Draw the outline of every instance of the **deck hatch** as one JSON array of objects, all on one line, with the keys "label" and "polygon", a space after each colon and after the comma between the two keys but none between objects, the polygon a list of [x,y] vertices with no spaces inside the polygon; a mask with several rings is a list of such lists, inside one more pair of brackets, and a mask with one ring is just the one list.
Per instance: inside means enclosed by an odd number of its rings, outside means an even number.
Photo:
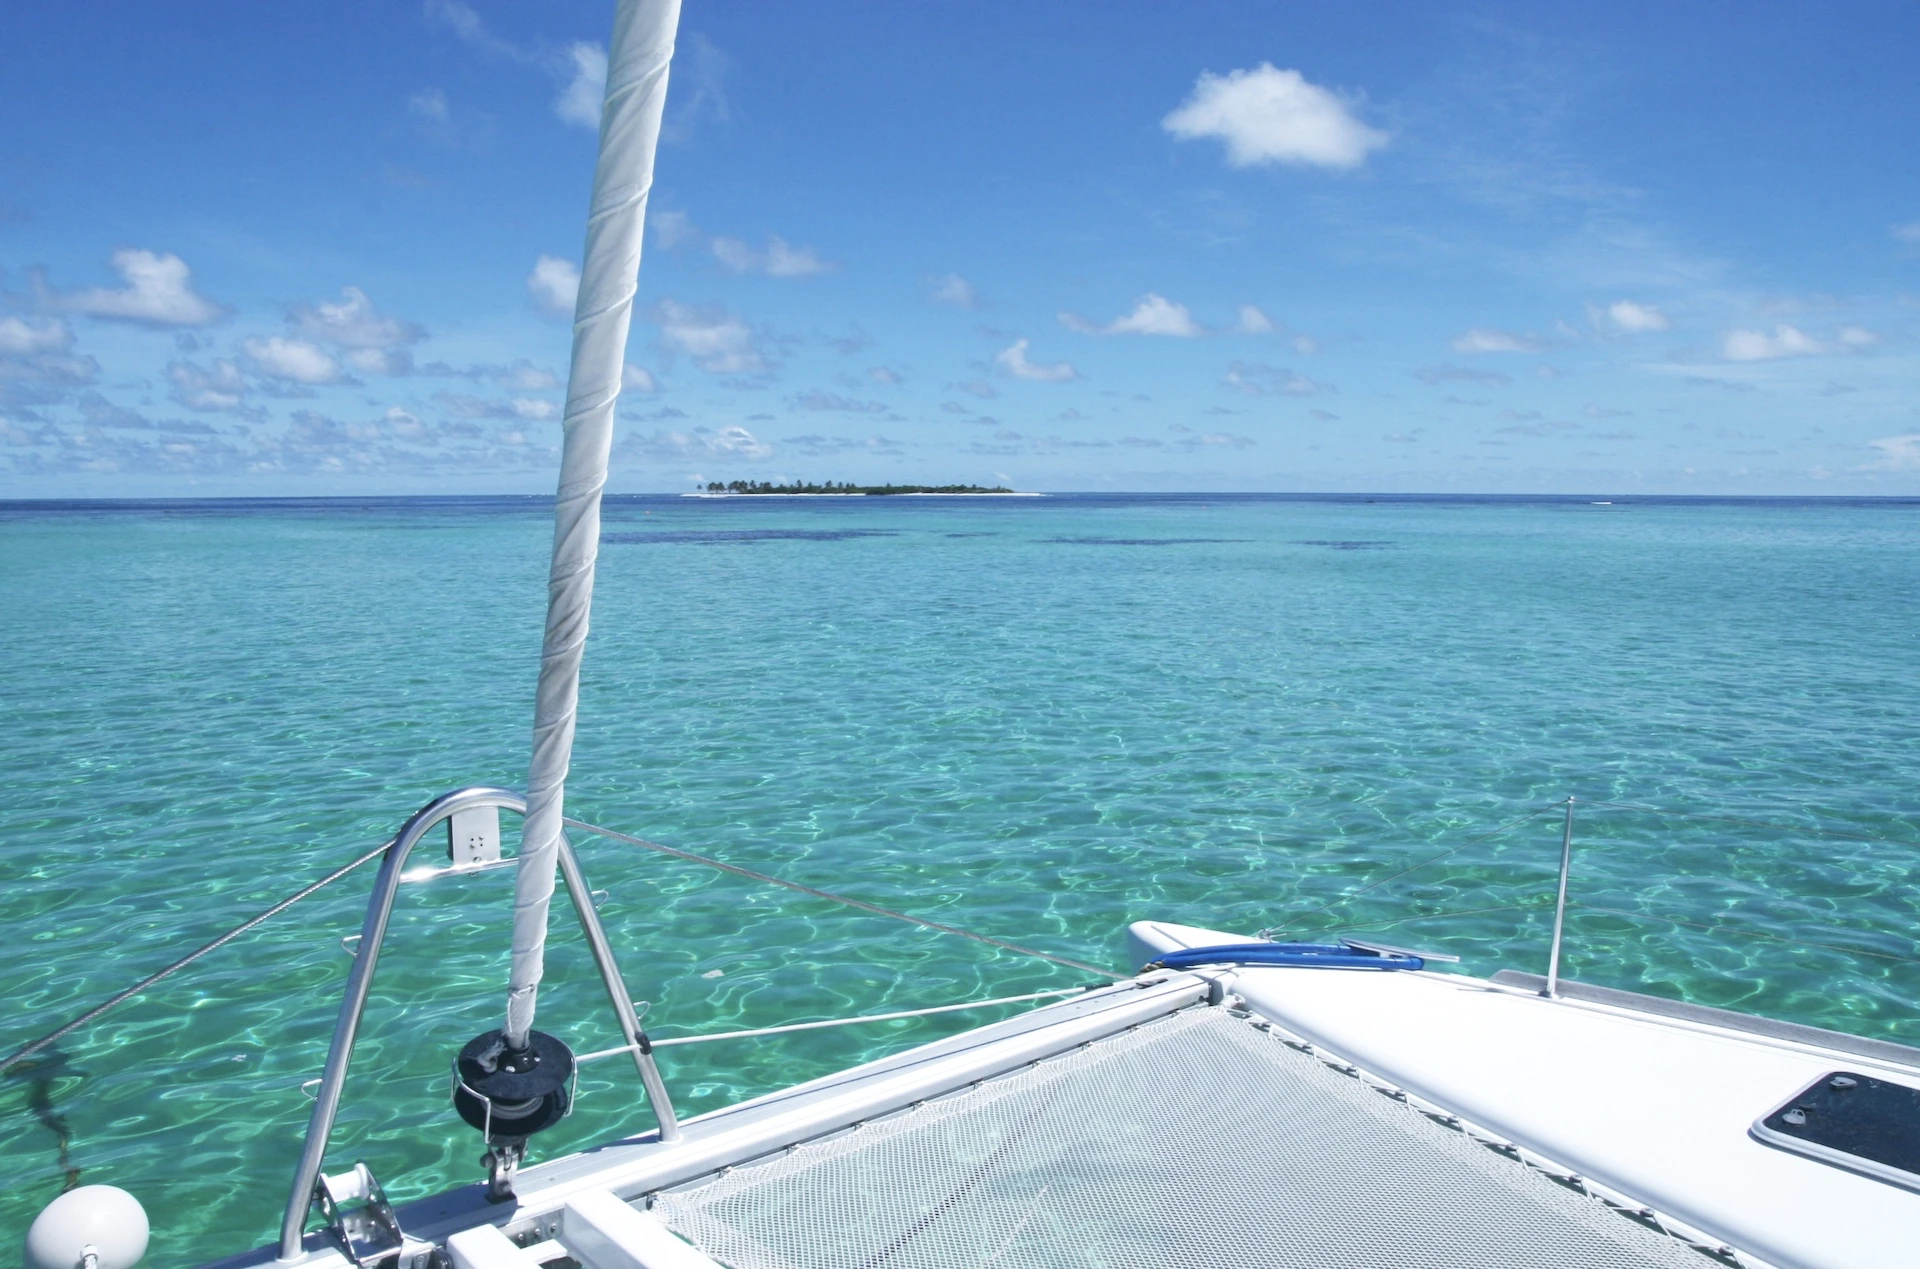
[{"label": "deck hatch", "polygon": [[1830,1071],[1753,1125],[1752,1136],[1765,1143],[1909,1189],[1920,1190],[1920,1089],[1851,1071]]}]

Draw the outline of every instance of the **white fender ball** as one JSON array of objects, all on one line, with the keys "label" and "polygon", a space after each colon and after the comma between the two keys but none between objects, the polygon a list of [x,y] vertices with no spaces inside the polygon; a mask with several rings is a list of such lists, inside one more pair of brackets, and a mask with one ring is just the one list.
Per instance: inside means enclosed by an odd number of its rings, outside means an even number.
[{"label": "white fender ball", "polygon": [[24,1260],[26,1269],[80,1269],[86,1247],[95,1249],[98,1269],[130,1269],[146,1254],[149,1237],[149,1221],[140,1203],[128,1192],[109,1185],[88,1185],[66,1192],[47,1205],[34,1220],[26,1236]]}]

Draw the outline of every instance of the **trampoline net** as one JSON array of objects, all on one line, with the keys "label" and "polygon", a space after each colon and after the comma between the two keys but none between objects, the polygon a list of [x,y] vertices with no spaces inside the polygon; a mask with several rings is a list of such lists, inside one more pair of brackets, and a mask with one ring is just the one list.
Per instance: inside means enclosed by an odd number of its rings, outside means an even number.
[{"label": "trampoline net", "polygon": [[1015,1073],[732,1171],[709,1184],[656,1195],[653,1211],[710,1256],[736,1269],[952,1269],[957,1266],[1185,1269],[1537,1266],[1570,1269],[1649,1265],[1701,1269],[1715,1261],[1439,1124],[1217,1007],[1175,1014]]}]

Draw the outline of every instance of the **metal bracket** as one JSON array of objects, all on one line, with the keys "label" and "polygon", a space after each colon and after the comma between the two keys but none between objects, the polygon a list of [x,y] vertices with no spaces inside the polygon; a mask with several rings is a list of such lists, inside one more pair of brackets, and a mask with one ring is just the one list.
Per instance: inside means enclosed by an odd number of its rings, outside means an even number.
[{"label": "metal bracket", "polygon": [[448,817],[449,857],[455,867],[499,862],[502,857],[502,841],[498,806],[484,805],[457,810]]},{"label": "metal bracket", "polygon": [[313,1198],[330,1230],[353,1263],[367,1269],[401,1251],[407,1241],[377,1179],[365,1163],[357,1161],[352,1171],[319,1178]]}]

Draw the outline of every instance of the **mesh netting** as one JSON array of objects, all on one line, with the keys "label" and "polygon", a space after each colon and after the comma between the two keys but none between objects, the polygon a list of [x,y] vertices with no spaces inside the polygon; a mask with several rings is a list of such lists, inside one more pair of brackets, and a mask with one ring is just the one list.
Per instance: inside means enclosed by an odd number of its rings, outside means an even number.
[{"label": "mesh netting", "polygon": [[1188,1010],[997,1080],[734,1171],[706,1185],[657,1196],[654,1211],[707,1254],[737,1269],[921,1269],[1058,1267],[1380,1269],[1389,1267],[1536,1266],[1570,1269],[1649,1265],[1699,1269],[1712,1263],[1693,1250],[1470,1140],[1215,1007]]}]

